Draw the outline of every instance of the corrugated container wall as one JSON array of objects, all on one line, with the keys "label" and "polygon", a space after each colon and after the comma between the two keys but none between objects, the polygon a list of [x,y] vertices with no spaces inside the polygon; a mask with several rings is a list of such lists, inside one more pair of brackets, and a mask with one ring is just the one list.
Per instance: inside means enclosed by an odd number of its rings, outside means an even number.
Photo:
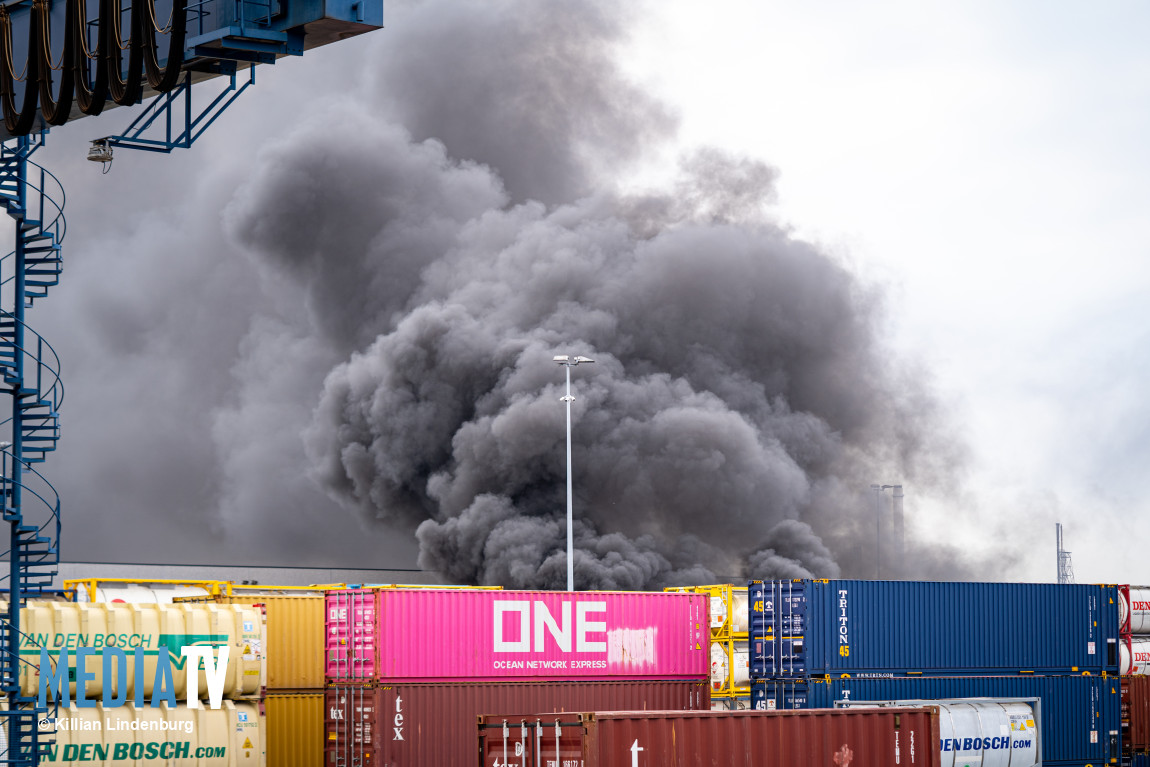
[{"label": "corrugated container wall", "polygon": [[710,707],[707,681],[611,681],[403,684],[368,687],[356,686],[330,687],[326,690],[325,727],[325,762],[330,767],[357,765],[388,767],[476,767],[476,722],[479,715],[499,711],[527,711],[558,712],[576,710],[704,710]]},{"label": "corrugated container wall", "polygon": [[68,707],[57,711],[50,755],[40,758],[40,764],[81,763],[103,767],[150,764],[211,765],[215,767],[262,767],[266,766],[263,717],[256,702],[223,701],[221,708],[176,706],[137,707],[132,704],[109,708],[97,703],[93,708]]},{"label": "corrugated container wall", "polygon": [[262,702],[265,714],[267,764],[271,767],[317,767],[323,764],[324,748],[324,691],[318,690],[313,692],[268,694]]},{"label": "corrugated container wall", "polygon": [[708,597],[696,594],[625,592],[457,591],[342,590],[327,592],[327,678],[334,682],[427,681],[466,678],[473,680],[505,681],[512,678],[589,679],[703,679],[709,677]]},{"label": "corrugated container wall", "polygon": [[[221,595],[203,600],[227,604],[251,606],[263,605],[266,619],[266,636],[265,653],[267,660],[266,686],[269,691],[322,689],[325,682],[324,652],[325,644],[325,598],[322,592],[313,593]],[[181,599],[176,602],[194,601]]]},{"label": "corrugated container wall", "polygon": [[1120,756],[1121,702],[1120,680],[1116,677],[1074,676],[1022,676],[1018,677],[920,677],[823,679],[755,681],[752,685],[752,705],[758,709],[810,709],[832,707],[838,701],[945,700],[967,698],[1036,698],[1041,700],[1042,764],[1048,767],[1078,767],[1116,763]]},{"label": "corrugated container wall", "polygon": [[1118,674],[1118,592],[1115,586],[1040,584],[838,580],[824,581],[751,581],[750,585],[751,678],[765,678],[878,674],[973,675],[1034,673],[1039,674]]},{"label": "corrugated container wall", "polygon": [[916,708],[771,712],[584,712],[573,715],[521,714],[486,716],[479,723],[480,764],[513,767],[553,767],[557,765],[599,767],[825,767],[829,765],[871,767],[940,767],[939,753],[929,745],[939,741],[939,714],[933,706]]},{"label": "corrugated container wall", "polygon": [[1128,751],[1134,753],[1150,752],[1150,676],[1128,676],[1122,678],[1123,718],[1124,726],[1123,746]]}]

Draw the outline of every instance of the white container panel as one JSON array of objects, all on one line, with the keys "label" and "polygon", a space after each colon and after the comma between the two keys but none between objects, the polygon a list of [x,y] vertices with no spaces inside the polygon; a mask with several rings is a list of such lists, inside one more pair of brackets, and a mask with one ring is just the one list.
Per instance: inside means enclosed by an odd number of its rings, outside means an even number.
[{"label": "white container panel", "polygon": [[746,588],[737,588],[733,590],[732,605],[730,612],[731,616],[731,630],[735,633],[747,633],[749,630],[749,611],[748,594]]},{"label": "white container panel", "polygon": [[839,704],[850,707],[868,707],[882,705],[910,706],[931,705],[939,707],[940,742],[941,767],[1040,767],[1041,735],[1038,716],[1030,703],[987,699],[965,699],[961,700],[906,700],[879,702],[852,702]]},{"label": "white container panel", "polygon": [[1124,641],[1120,643],[1120,674],[1125,675],[1145,675],[1150,674],[1150,637],[1142,636],[1131,636],[1129,645]]},{"label": "white container panel", "polygon": [[1130,632],[1135,635],[1144,634],[1150,634],[1150,589],[1131,586],[1129,590],[1129,606],[1123,599],[1119,599],[1119,616],[1120,626],[1125,620],[1126,614],[1129,614],[1130,622]]}]

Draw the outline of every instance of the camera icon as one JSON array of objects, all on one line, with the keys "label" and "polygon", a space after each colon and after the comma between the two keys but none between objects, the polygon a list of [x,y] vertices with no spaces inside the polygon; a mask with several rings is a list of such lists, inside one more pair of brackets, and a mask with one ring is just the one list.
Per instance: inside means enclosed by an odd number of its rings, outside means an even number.
[{"label": "camera icon", "polygon": [[37,721],[38,729],[42,731],[46,730],[50,730],[54,729],[55,719],[51,718],[44,718]]}]

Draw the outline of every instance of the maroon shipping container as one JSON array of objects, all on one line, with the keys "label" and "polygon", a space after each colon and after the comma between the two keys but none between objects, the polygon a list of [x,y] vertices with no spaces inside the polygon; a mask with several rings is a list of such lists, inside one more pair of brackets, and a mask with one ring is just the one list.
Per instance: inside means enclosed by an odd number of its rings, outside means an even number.
[{"label": "maroon shipping container", "polygon": [[709,679],[689,681],[571,682],[530,682],[403,684],[372,687],[329,687],[325,692],[325,764],[334,767],[473,767],[477,764],[476,725],[478,716],[500,711],[541,711],[558,712],[602,709],[653,710],[704,710],[710,707]]},{"label": "maroon shipping container", "polygon": [[1122,713],[1123,725],[1122,742],[1124,750],[1130,753],[1139,753],[1150,752],[1150,676],[1123,676],[1121,680],[1122,694]]},{"label": "maroon shipping container", "polygon": [[908,767],[940,767],[938,708],[930,707],[910,708],[796,710],[792,711],[612,712],[518,716],[484,716],[479,722],[479,764],[506,767],[707,767]]}]

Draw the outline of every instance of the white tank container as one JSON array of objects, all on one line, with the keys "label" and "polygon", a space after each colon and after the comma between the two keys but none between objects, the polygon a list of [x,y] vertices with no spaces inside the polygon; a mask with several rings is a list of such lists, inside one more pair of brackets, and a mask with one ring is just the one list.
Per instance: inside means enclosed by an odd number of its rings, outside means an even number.
[{"label": "white tank container", "polygon": [[[171,604],[174,599],[181,597],[200,597],[210,595],[206,589],[196,586],[169,584],[156,584],[150,585],[110,583],[97,587],[95,602],[113,602],[159,604]],[[77,590],[76,602],[90,602],[88,590],[82,588]]]},{"label": "white tank container", "polygon": [[939,707],[941,767],[1035,767],[1040,765],[1041,743],[1040,719],[1034,702],[971,698],[958,700],[913,700],[874,702],[840,702],[837,706],[862,707],[887,705],[910,706],[932,705]]},{"label": "white tank container", "polygon": [[1125,641],[1119,642],[1120,670],[1121,675],[1145,675],[1150,674],[1150,636],[1131,636],[1129,647]]},{"label": "white tank container", "polygon": [[719,640],[711,642],[711,689],[715,692],[728,692],[741,689],[749,689],[750,683],[749,654],[749,642],[745,640]]},{"label": "white tank container", "polygon": [[1123,626],[1129,614],[1131,634],[1150,634],[1150,588],[1131,585],[1128,589],[1130,604],[1120,593],[1119,605],[1119,624]]}]

